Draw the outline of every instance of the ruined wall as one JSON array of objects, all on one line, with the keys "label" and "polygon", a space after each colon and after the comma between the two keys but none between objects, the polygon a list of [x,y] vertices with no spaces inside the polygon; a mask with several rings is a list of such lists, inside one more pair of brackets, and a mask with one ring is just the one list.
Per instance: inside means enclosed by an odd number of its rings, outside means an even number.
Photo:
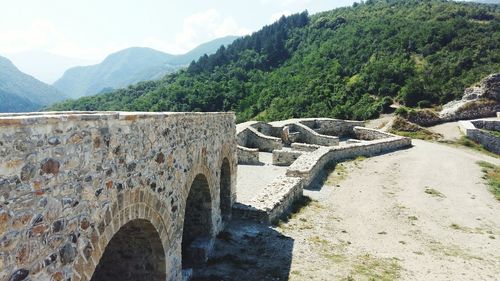
[{"label": "ruined wall", "polygon": [[238,145],[237,149],[238,159],[238,164],[255,165],[259,164],[260,163],[259,158],[259,150],[255,148],[249,148],[241,146]]},{"label": "ruined wall", "polygon": [[317,180],[321,180],[328,167],[341,161],[348,159],[353,159],[359,156],[363,156],[367,157],[411,146],[411,139],[409,138],[395,136],[393,137],[368,141],[360,143],[349,144],[345,146],[329,147],[322,147],[312,152],[301,155],[297,159],[287,170],[286,175],[290,177],[299,177],[304,179],[304,186],[312,188]]},{"label": "ruined wall", "polygon": [[354,135],[357,139],[362,140],[374,140],[387,138],[391,137],[395,137],[396,135],[374,129],[362,127],[354,127],[353,129]]},{"label": "ruined wall", "polygon": [[299,122],[311,128],[315,131],[320,134],[330,135],[342,137],[351,136],[353,128],[357,126],[364,126],[364,122],[362,121],[343,120],[339,119],[321,118],[309,118],[311,119],[305,118],[307,119],[301,119]]},{"label": "ruined wall", "polygon": [[[229,113],[132,113],[100,112],[102,113],[35,114],[14,116],[4,115],[0,117],[0,280],[90,280],[108,244],[118,232],[123,234],[123,225],[140,220],[151,226],[148,233],[156,237],[142,237],[136,244],[160,240],[163,248],[159,253],[165,260],[164,265],[151,265],[149,271],[159,268],[157,276],[127,276],[136,280],[181,280],[181,249],[186,202],[191,185],[197,175],[203,174],[208,182],[211,214],[209,218],[212,239],[223,225],[219,207],[222,200],[235,202],[236,149],[234,115]],[[221,166],[225,157],[230,163],[230,190],[227,198],[220,196]],[[134,237],[129,237],[128,246],[134,245]]]},{"label": "ruined wall", "polygon": [[249,126],[244,130],[239,133],[237,137],[238,145],[245,147],[252,148],[257,148],[261,151],[271,152],[275,149],[281,149],[283,145],[282,140],[279,138],[266,135],[258,131],[254,128]]},{"label": "ruined wall", "polygon": [[291,142],[299,142],[318,145],[327,146],[332,146],[339,145],[339,138],[336,136],[325,135],[317,133],[316,131],[305,125],[300,123],[297,123],[288,125],[290,129],[290,132],[299,132],[298,137]]},{"label": "ruined wall", "polygon": [[239,203],[234,204],[233,215],[238,218],[243,219],[248,219],[263,223],[272,224],[277,222],[281,218],[289,213],[293,207],[293,203],[300,199],[303,195],[303,181],[301,178],[291,177],[279,177],[265,188],[263,192],[257,195],[255,199],[248,205],[244,205]]},{"label": "ruined wall", "polygon": [[478,119],[480,120],[466,121],[459,121],[460,128],[465,134],[469,138],[478,143],[482,145],[488,150],[497,154],[500,154],[500,138],[491,132],[489,131],[493,131],[500,132],[500,120],[492,120]]}]

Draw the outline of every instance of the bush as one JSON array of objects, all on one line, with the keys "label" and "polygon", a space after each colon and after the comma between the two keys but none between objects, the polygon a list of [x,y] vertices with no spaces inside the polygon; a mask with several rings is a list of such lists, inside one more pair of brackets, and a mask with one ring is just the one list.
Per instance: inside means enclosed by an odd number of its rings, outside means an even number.
[{"label": "bush", "polygon": [[421,100],[423,101],[419,101],[417,104],[418,107],[421,108],[428,108],[432,106],[431,102],[427,100]]},{"label": "bush", "polygon": [[406,118],[408,116],[409,112],[411,109],[407,107],[403,106],[400,107],[395,110],[395,114],[398,116],[400,116]]}]

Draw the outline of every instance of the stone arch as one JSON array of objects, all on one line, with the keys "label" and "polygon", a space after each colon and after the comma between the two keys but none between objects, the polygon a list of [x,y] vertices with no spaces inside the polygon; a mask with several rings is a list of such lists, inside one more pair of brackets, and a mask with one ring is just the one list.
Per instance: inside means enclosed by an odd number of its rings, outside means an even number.
[{"label": "stone arch", "polygon": [[[171,263],[175,260],[169,250],[172,245],[170,227],[171,223],[169,212],[164,202],[151,192],[145,189],[124,190],[117,194],[112,204],[102,210],[101,221],[95,224],[94,234],[88,244],[76,258],[74,265],[75,280],[115,280],[110,278],[101,279],[110,271],[105,269],[103,273],[94,274],[98,270],[102,270],[105,265],[109,265],[108,253],[116,253],[116,246],[130,247],[132,240],[139,246],[149,248],[149,252],[159,261],[155,261],[143,255],[143,260],[148,263],[147,267],[143,264],[145,272],[154,270],[154,274],[149,275],[145,278],[137,278],[137,274],[141,272],[140,270],[135,273],[127,271],[125,275],[134,279],[129,279],[121,277],[119,281],[134,280],[174,280],[177,276],[169,276],[168,268],[172,268],[176,265]],[[135,251],[129,249],[128,253]],[[136,242],[134,238],[139,238]],[[145,241],[146,237],[149,241]]]},{"label": "stone arch", "polygon": [[190,187],[186,201],[184,212],[183,230],[181,247],[182,251],[182,268],[188,268],[201,266],[206,261],[213,246],[213,238],[214,226],[212,216],[212,200],[211,191],[207,177],[202,173],[198,173],[194,179]]},{"label": "stone arch", "polygon": [[161,240],[154,226],[148,220],[142,219],[135,219],[123,225],[108,243],[99,263],[96,268],[90,281],[128,281],[143,280],[162,281],[166,280],[166,259]]},{"label": "stone arch", "polygon": [[224,223],[231,218],[232,196],[232,186],[231,167],[228,159],[225,157],[222,162],[220,170],[220,206],[221,216]]}]

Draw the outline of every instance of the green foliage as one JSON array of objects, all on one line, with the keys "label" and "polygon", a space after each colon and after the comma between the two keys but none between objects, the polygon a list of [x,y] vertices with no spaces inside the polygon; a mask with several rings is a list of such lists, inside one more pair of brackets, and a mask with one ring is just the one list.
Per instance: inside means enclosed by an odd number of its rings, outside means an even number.
[{"label": "green foliage", "polygon": [[500,69],[500,53],[497,46],[500,41],[500,6],[437,0],[415,1],[378,0],[371,1],[310,16],[306,12],[285,17],[255,33],[237,40],[226,48],[221,48],[212,56],[204,56],[192,63],[187,70],[166,76],[160,81],[131,87],[88,99],[82,99],[56,105],[51,109],[137,110],[160,111],[236,111],[238,122],[250,119],[266,120],[317,116],[356,119],[372,118],[387,109],[392,101],[408,106],[438,105],[460,97],[465,87]]},{"label": "green foliage", "polygon": [[406,118],[408,116],[411,109],[407,107],[403,106],[400,107],[395,110],[395,114],[398,116],[400,116],[404,118]]},{"label": "green foliage", "polygon": [[488,162],[482,161],[480,161],[476,163],[482,167],[482,171],[484,174],[483,178],[486,179],[489,186],[490,190],[494,195],[496,199],[500,201],[500,166],[494,165]]}]

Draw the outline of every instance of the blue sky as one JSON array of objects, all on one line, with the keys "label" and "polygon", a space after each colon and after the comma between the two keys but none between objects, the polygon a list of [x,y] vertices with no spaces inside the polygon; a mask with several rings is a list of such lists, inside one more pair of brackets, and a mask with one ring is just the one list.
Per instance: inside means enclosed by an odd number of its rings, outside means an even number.
[{"label": "blue sky", "polygon": [[218,0],[206,1],[184,0],[180,1],[162,0],[0,0],[0,53],[17,53],[36,50],[49,52],[60,55],[96,61],[103,59],[109,53],[132,46],[145,46],[171,53],[183,53],[204,42],[227,35],[243,35],[259,29],[264,25],[271,23],[281,15],[307,10],[311,13],[332,9],[336,7],[351,5],[355,1],[347,0],[246,0],[242,1]]}]

